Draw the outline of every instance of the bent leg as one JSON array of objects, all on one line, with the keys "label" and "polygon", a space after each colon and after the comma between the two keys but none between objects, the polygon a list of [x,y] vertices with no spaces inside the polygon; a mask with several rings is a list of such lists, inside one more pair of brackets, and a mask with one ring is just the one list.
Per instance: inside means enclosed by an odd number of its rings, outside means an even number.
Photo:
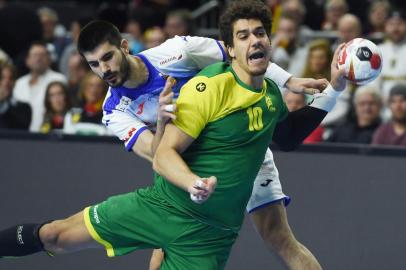
[{"label": "bent leg", "polygon": [[252,219],[260,235],[268,247],[278,254],[290,270],[321,270],[322,268],[312,253],[295,238],[291,229],[288,223],[286,210],[281,201],[280,203],[271,204],[265,207],[258,209],[251,213]]},{"label": "bent leg", "polygon": [[57,220],[42,226],[39,232],[39,236],[45,250],[52,253],[58,254],[71,252],[89,248],[103,248],[103,246],[99,244],[92,238],[85,225],[83,211],[82,211],[66,219],[62,220]]}]

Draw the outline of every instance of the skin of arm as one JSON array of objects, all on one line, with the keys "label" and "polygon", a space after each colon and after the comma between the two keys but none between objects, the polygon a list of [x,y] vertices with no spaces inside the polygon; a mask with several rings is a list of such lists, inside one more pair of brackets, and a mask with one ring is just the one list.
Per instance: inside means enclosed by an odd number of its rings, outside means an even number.
[{"label": "skin of arm", "polygon": [[158,147],[153,160],[153,166],[154,170],[177,186],[188,192],[189,189],[199,177],[191,171],[180,155],[195,139],[188,135],[171,123],[166,124],[166,130]]},{"label": "skin of arm", "polygon": [[[168,77],[165,85],[163,90],[160,94],[159,99],[159,103],[157,125],[155,135],[150,130],[146,130],[142,132],[135,143],[132,148],[133,152],[143,158],[151,162],[164,132],[166,123],[171,119],[176,119],[176,117],[172,112],[176,110],[176,106],[173,102],[173,95],[172,88],[175,83],[175,81],[172,77]],[[171,111],[167,109],[167,105],[172,105]]]}]

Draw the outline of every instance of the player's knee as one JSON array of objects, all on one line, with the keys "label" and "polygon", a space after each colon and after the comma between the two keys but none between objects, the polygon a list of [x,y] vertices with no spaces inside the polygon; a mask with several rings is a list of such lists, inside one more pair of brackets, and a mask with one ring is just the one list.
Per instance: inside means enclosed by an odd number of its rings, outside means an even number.
[{"label": "player's knee", "polygon": [[53,222],[46,224],[42,226],[39,233],[40,239],[45,249],[49,251],[54,251],[59,248],[61,248],[57,246],[61,244],[59,240],[62,233],[62,226],[61,221],[53,221]]}]

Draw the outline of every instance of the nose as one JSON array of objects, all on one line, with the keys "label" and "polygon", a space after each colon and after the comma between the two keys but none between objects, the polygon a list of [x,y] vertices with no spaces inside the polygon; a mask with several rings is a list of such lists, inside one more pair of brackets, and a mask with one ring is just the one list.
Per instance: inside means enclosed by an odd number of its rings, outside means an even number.
[{"label": "nose", "polygon": [[108,73],[106,72],[110,70],[110,69],[108,64],[104,62],[101,62],[100,65],[101,71],[103,74]]},{"label": "nose", "polygon": [[258,46],[260,43],[260,38],[256,36],[256,35],[252,33],[250,36],[252,46],[254,47],[258,47]]}]

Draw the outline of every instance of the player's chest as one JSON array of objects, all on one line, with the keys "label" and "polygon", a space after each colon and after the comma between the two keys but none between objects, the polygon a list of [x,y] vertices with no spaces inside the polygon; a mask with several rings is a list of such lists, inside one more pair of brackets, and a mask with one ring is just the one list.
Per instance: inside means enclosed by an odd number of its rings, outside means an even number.
[{"label": "player's chest", "polygon": [[222,140],[230,142],[243,143],[259,137],[264,136],[269,138],[278,120],[281,109],[278,102],[276,102],[276,97],[266,94],[262,99],[251,106],[234,111],[223,118],[208,124],[205,131],[220,140]]}]

